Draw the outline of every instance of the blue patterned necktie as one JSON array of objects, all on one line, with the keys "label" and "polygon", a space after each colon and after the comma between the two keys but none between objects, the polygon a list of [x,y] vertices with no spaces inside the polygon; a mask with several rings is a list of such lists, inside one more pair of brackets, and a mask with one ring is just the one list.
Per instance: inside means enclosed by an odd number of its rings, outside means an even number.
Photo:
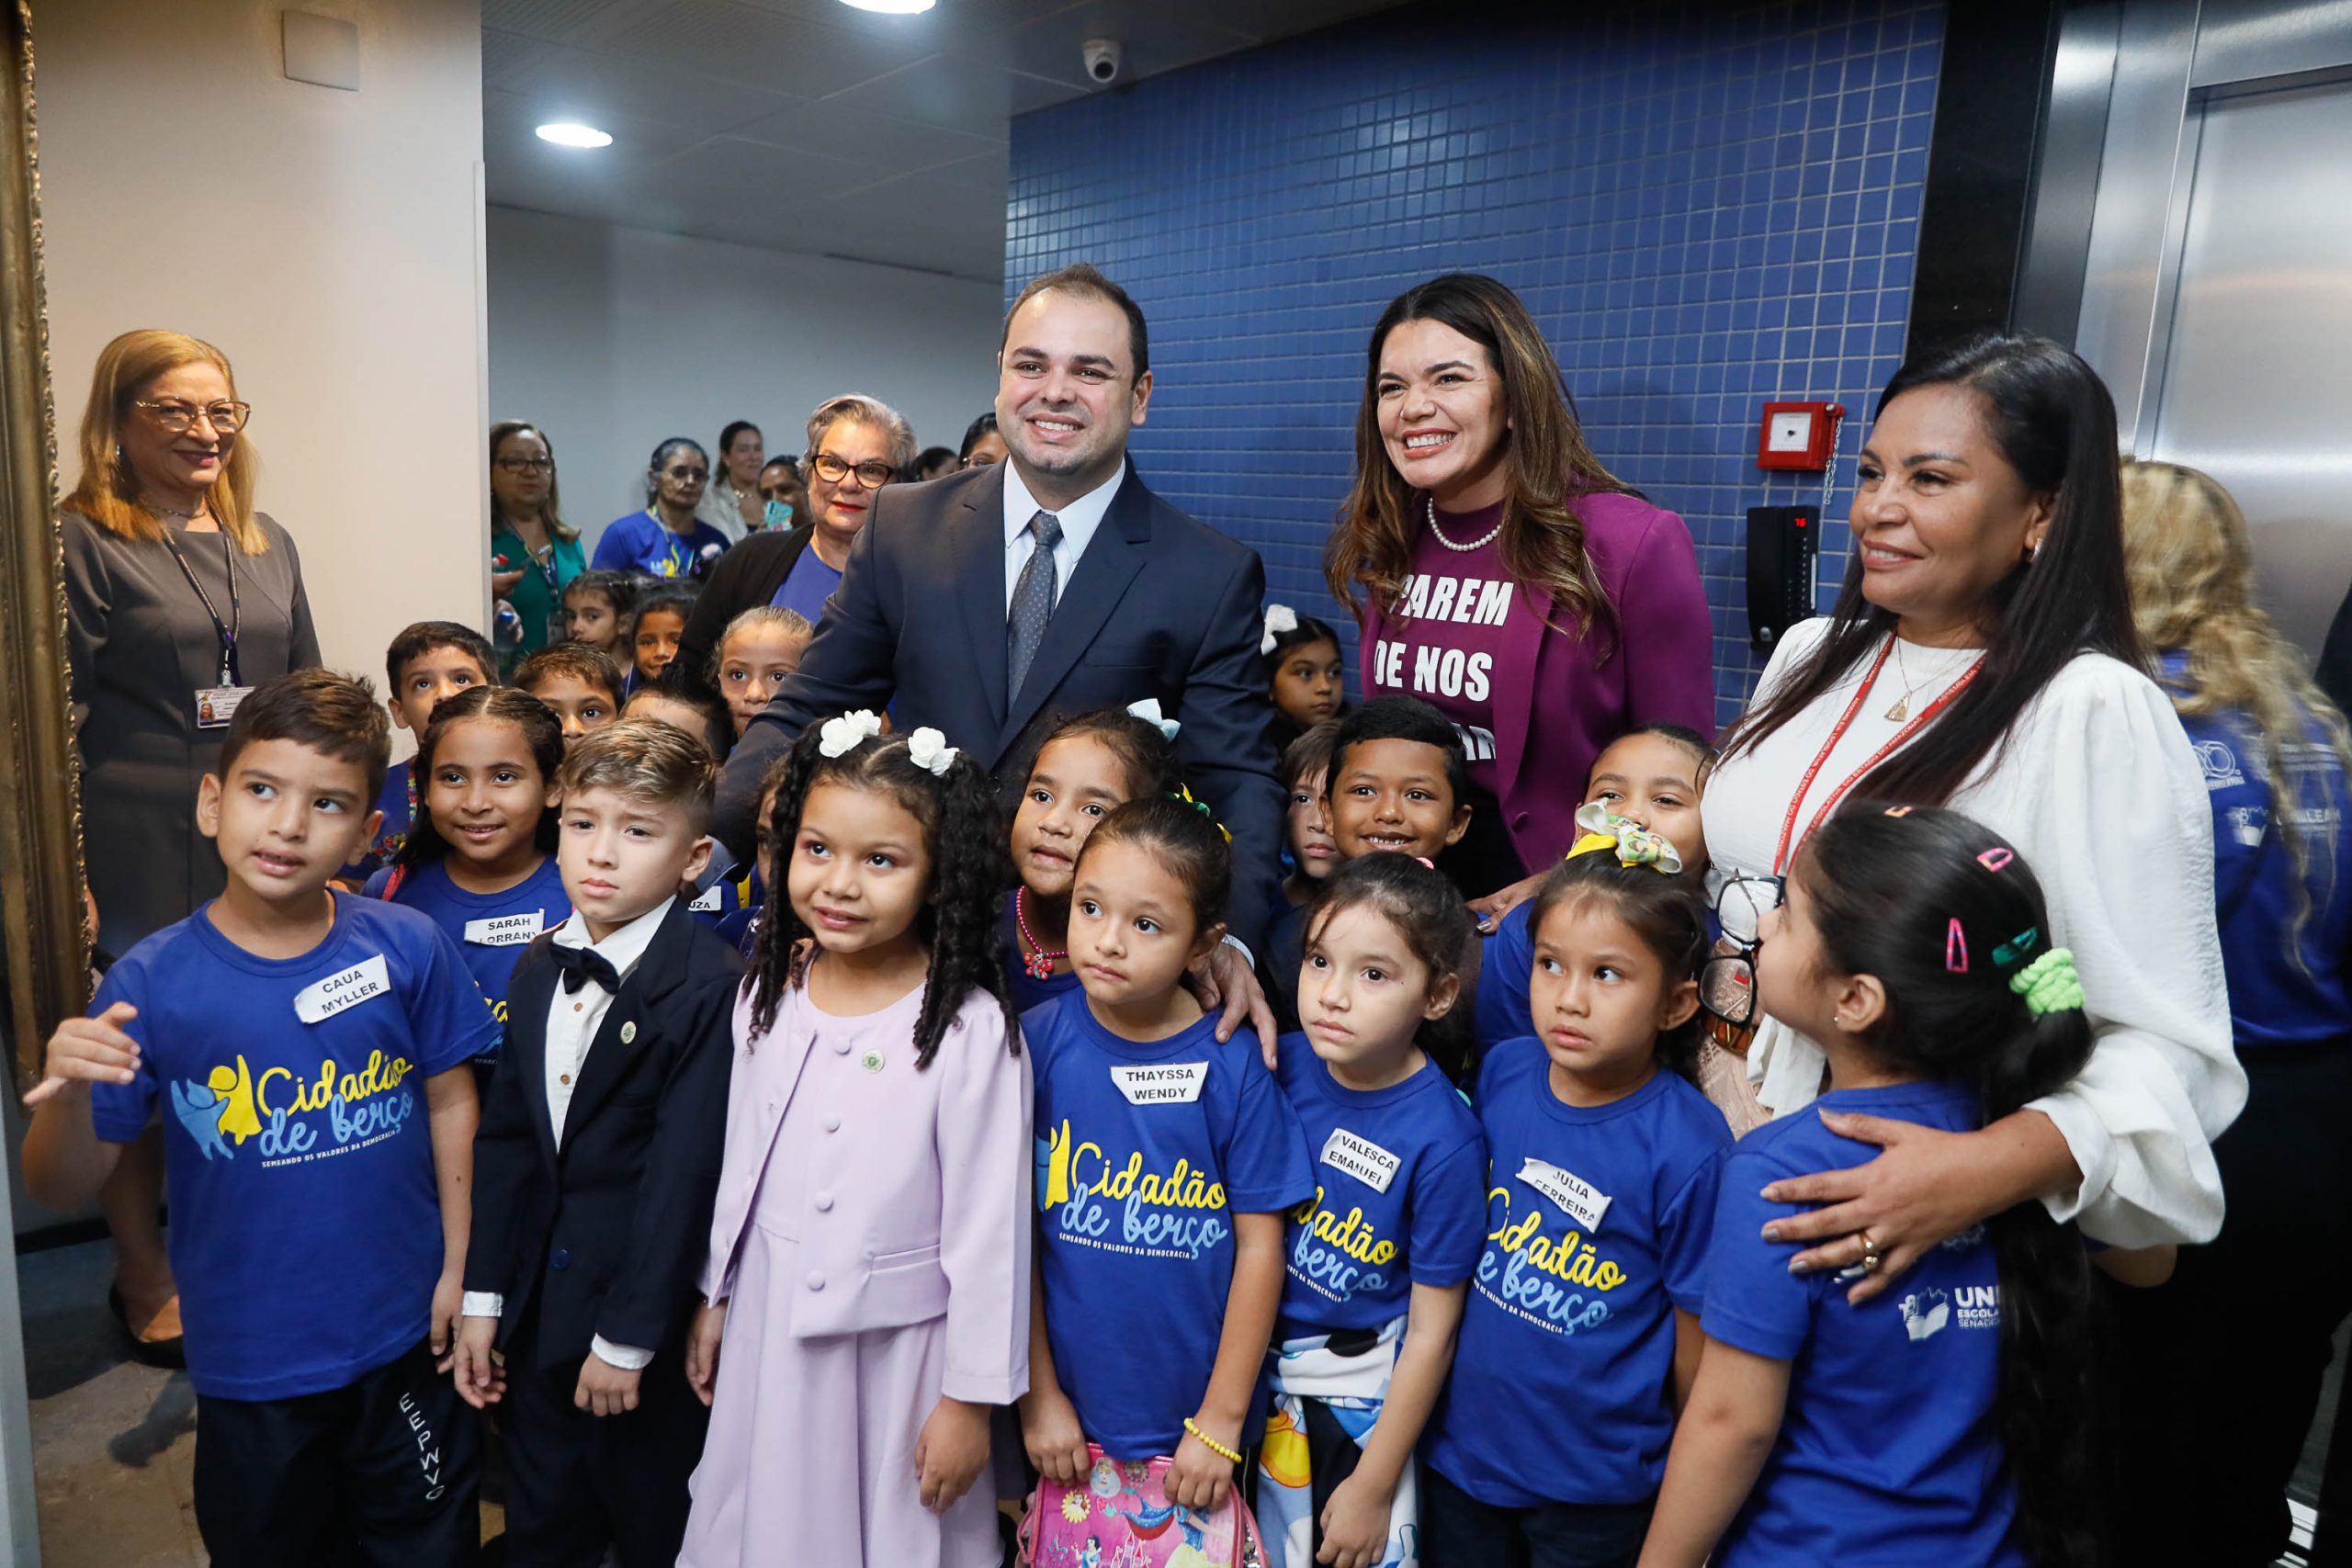
[{"label": "blue patterned necktie", "polygon": [[1017,700],[1055,607],[1057,581],[1054,550],[1063,536],[1057,516],[1041,510],[1033,517],[1028,529],[1035,536],[1035,548],[1023,565],[1015,584],[1007,622],[1008,672],[1007,703]]}]

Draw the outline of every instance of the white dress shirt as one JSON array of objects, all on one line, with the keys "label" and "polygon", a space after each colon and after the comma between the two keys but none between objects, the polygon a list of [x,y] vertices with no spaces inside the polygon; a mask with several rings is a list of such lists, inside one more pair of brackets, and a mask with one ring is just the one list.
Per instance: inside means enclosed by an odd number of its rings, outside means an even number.
[{"label": "white dress shirt", "polygon": [[[557,1146],[561,1146],[571,1100],[590,1050],[615,998],[595,980],[585,980],[575,993],[558,984],[552,994],[545,1030],[544,1089]],[[551,935],[556,945],[591,950],[610,963],[623,985],[643,956],[674,900],[675,896],[598,942],[591,942],[583,917],[575,909]],[[591,1348],[598,1358],[621,1370],[640,1370],[653,1359],[653,1350],[616,1345],[595,1335]],[[461,1306],[462,1316],[502,1317],[503,1295],[495,1292],[466,1292]]]},{"label": "white dress shirt", "polygon": [[[2210,1145],[2245,1104],[2246,1077],[2235,1056],[2214,913],[2212,825],[2200,766],[2167,696],[2145,675],[2105,656],[2084,654],[2064,667],[2015,721],[2006,740],[1954,794],[1949,805],[2001,833],[2030,863],[2048,900],[2053,942],[2074,951],[2097,1043],[2074,1082],[2030,1105],[2052,1120],[2085,1177],[2078,1191],[2042,1200],[2054,1220],[2077,1219],[2084,1233],[2118,1247],[2205,1241],[2220,1227],[2223,1197]],[[1771,874],[1790,801],[1869,668],[1869,659],[1766,740],[1714,769],[1702,803],[1705,841],[1717,873]],[[1800,803],[1794,836],[1803,833],[1834,790],[1904,728],[1886,712],[1915,683],[1909,716],[1953,685],[1978,653],[1906,644],[1887,666]],[[1765,1107],[1784,1115],[1816,1098],[1826,1060],[1816,1043],[1767,1016],[1747,1056],[1747,1074]],[[1792,629],[1776,650],[1758,689],[1759,700],[1789,675],[1825,637],[1831,621],[1815,617]]]},{"label": "white dress shirt", "polygon": [[1056,604],[1068,586],[1079,561],[1103,518],[1127,471],[1125,464],[1102,484],[1061,508],[1044,508],[1029,491],[1011,460],[1002,464],[1004,474],[1004,528],[1006,542],[1004,581],[1005,610],[1009,617],[1020,573],[1035,550],[1035,536],[1029,527],[1037,511],[1049,511],[1057,520],[1063,533],[1054,550]]}]

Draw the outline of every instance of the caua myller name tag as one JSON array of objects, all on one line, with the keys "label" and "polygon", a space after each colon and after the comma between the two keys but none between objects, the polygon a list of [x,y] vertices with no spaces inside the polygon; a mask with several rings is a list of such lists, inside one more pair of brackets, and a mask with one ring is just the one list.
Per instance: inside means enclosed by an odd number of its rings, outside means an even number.
[{"label": "caua myller name tag", "polygon": [[1385,1195],[1401,1168],[1400,1157],[1368,1140],[1343,1128],[1334,1127],[1318,1156],[1320,1163],[1352,1177]]},{"label": "caua myller name tag", "polygon": [[527,944],[542,932],[545,923],[545,909],[535,909],[508,915],[467,920],[463,929],[463,941],[469,944],[496,946]]},{"label": "caua myller name tag", "polygon": [[337,974],[320,980],[298,993],[294,1005],[299,1019],[305,1023],[316,1023],[390,990],[387,959],[379,953]]},{"label": "caua myller name tag", "polygon": [[1589,1230],[1597,1230],[1612,1199],[1573,1173],[1529,1156],[1519,1173],[1519,1179],[1543,1194]]},{"label": "caua myller name tag", "polygon": [[1129,1103],[1137,1106],[1193,1102],[1198,1100],[1205,1081],[1207,1065],[1205,1061],[1185,1063],[1115,1066],[1110,1069],[1114,1081]]}]

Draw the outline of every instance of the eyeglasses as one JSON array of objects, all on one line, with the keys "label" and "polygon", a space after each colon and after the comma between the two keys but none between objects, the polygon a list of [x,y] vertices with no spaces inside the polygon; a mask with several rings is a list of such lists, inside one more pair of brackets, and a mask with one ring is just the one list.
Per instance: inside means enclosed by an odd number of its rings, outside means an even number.
[{"label": "eyeglasses", "polygon": [[217,435],[234,434],[248,422],[252,405],[243,401],[220,401],[199,407],[185,400],[168,399],[160,400],[136,400],[133,406],[148,411],[165,433],[175,435],[188,431],[200,416],[207,421]]},{"label": "eyeglasses", "polygon": [[677,464],[665,470],[667,477],[684,483],[701,482],[707,481],[710,471],[707,468]]},{"label": "eyeglasses", "polygon": [[512,474],[531,473],[548,474],[554,471],[554,461],[548,457],[507,457],[495,459],[494,466],[502,470]]},{"label": "eyeglasses", "polygon": [[1757,1020],[1755,959],[1759,947],[1762,919],[1783,903],[1785,884],[1781,877],[1740,875],[1726,880],[1717,895],[1716,912],[1724,938],[1717,953],[1703,964],[1699,976],[1699,997],[1710,1038],[1727,1050],[1743,1054],[1752,1038]]},{"label": "eyeglasses", "polygon": [[838,484],[852,473],[855,474],[862,487],[870,490],[877,490],[897,479],[899,470],[887,461],[876,460],[851,465],[832,454],[820,452],[811,459],[811,466],[818,476],[830,483]]}]

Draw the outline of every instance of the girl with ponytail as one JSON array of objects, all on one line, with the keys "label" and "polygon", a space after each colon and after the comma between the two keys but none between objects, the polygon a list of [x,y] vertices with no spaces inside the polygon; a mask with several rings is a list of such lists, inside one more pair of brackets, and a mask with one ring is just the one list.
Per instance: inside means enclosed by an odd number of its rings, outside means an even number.
[{"label": "girl with ponytail", "polygon": [[1950,809],[1860,805],[1833,818],[1806,840],[1762,926],[1755,969],[1760,1005],[1825,1047],[1831,1089],[1811,1106],[1758,1128],[1737,1145],[1723,1176],[1701,1325],[1708,1342],[1675,1439],[1642,1568],[1820,1563],[2097,1567],[2106,1556],[2088,1470],[2103,1446],[2092,1430],[2093,1294],[2083,1242],[2037,1203],[2022,1203],[1913,1258],[1891,1290],[1861,1290],[1888,1262],[1865,1233],[1862,1263],[1843,1276],[1791,1273],[1792,1246],[1764,1239],[1765,1225],[1787,1212],[1759,1196],[1766,1184],[1854,1162],[1857,1146],[1825,1125],[1823,1112],[1840,1111],[1965,1133],[2004,1116],[2072,1078],[2091,1053],[2092,1032],[2069,952],[2051,946],[2049,908],[2027,863],[1997,835]]}]

